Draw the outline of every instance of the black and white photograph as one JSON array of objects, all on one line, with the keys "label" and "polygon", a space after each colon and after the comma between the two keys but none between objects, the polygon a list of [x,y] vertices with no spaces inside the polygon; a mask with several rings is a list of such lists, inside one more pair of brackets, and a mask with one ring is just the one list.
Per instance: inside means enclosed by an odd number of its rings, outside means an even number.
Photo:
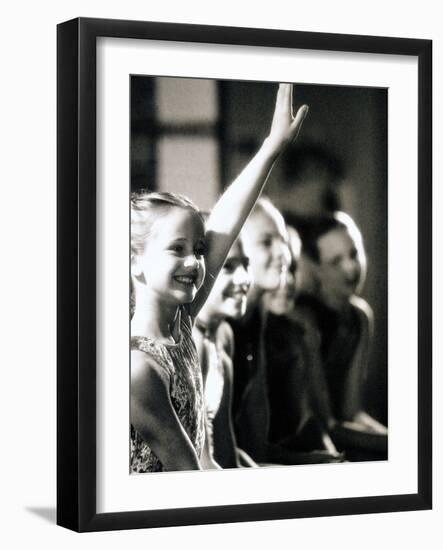
[{"label": "black and white photograph", "polygon": [[131,474],[216,469],[282,467],[359,462],[388,460],[388,88],[130,75],[130,297],[130,386],[129,469]]},{"label": "black and white photograph", "polygon": [[443,245],[443,31],[439,1],[397,3],[380,0],[357,4],[349,0],[247,2],[67,0],[63,2],[6,2],[2,11],[2,293],[2,364],[1,547],[10,550],[44,546],[45,550],[145,549],[164,550],[434,549],[442,538],[443,389]]},{"label": "black and white photograph", "polygon": [[431,41],[396,38],[102,19],[77,18],[58,25],[58,101],[57,453],[57,524],[76,531],[98,531],[426,510],[432,506],[431,293]]}]

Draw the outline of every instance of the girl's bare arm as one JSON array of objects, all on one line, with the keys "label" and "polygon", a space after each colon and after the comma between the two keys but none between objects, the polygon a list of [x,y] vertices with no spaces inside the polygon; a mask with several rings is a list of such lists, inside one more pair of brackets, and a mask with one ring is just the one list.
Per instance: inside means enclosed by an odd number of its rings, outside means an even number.
[{"label": "girl's bare arm", "polygon": [[358,345],[345,383],[343,409],[343,419],[349,421],[353,421],[358,413],[363,410],[363,395],[364,387],[367,377],[369,365],[369,357],[373,336],[373,312],[369,305],[361,298],[356,296],[351,299],[352,305],[360,320],[360,332]]},{"label": "girl's bare arm", "polygon": [[171,401],[169,393],[169,375],[153,359],[141,352],[133,352],[131,363],[131,424],[140,434],[162,463],[165,469],[172,471],[201,469],[198,456],[194,447],[178,418]]}]

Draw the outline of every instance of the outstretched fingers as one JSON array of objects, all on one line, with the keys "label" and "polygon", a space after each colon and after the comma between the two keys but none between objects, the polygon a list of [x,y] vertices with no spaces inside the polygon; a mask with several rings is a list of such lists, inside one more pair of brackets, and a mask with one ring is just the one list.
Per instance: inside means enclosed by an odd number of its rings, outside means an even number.
[{"label": "outstretched fingers", "polygon": [[299,108],[294,119],[292,102],[293,96],[293,85],[288,83],[280,83],[276,97],[275,109],[272,121],[268,142],[278,155],[283,151],[285,147],[294,140],[297,136],[308,111],[307,104]]},{"label": "outstretched fingers", "polygon": [[292,118],[292,84],[284,83],[280,83],[279,86],[276,98],[276,111],[284,113]]}]

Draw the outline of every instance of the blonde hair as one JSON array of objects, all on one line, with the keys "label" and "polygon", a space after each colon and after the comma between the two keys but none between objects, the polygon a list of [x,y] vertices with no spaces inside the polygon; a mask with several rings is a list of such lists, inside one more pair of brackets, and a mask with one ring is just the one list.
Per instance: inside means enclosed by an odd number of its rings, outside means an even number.
[{"label": "blonde hair", "polygon": [[283,234],[287,235],[287,227],[284,219],[281,213],[267,196],[262,195],[257,201],[250,215],[251,220],[257,213],[262,213],[272,219],[283,233]]},{"label": "blonde hair", "polygon": [[154,223],[159,216],[163,215],[173,208],[180,208],[189,210],[197,215],[204,225],[203,215],[195,204],[189,199],[183,195],[167,192],[153,192],[143,191],[131,193],[131,254],[139,254],[143,253],[145,244]]}]

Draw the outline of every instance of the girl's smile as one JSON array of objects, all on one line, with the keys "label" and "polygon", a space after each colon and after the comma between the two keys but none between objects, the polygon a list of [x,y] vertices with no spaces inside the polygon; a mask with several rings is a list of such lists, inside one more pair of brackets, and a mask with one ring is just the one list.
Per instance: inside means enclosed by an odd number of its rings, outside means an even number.
[{"label": "girl's smile", "polygon": [[204,258],[205,250],[204,229],[202,220],[191,210],[179,208],[173,208],[154,222],[151,233],[147,238],[145,248],[142,254],[134,256],[133,261],[132,274],[139,279],[143,277],[146,292],[155,294],[159,300],[179,305],[192,302],[203,282],[205,275],[205,263]]},{"label": "girl's smile", "polygon": [[198,270],[196,270],[192,272],[192,273],[180,275],[180,274],[174,276],[174,279],[178,282],[185,285],[197,286],[197,283],[199,278],[199,274]]},{"label": "girl's smile", "polygon": [[218,276],[211,292],[203,309],[200,314],[201,320],[209,324],[215,318],[221,319],[226,318],[238,319],[246,312],[247,296],[251,284],[251,280],[248,270],[249,261],[243,251],[240,241],[237,241],[232,247]]}]

